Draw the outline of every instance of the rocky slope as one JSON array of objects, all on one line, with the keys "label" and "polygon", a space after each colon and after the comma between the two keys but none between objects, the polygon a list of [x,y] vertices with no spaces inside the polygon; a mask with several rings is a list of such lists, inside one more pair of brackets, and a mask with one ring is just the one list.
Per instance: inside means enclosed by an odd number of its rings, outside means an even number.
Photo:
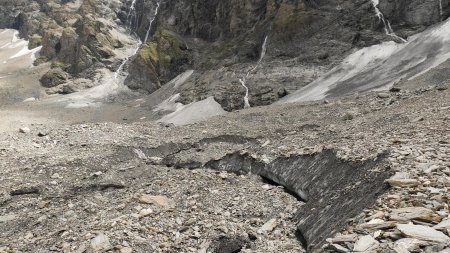
[{"label": "rocky slope", "polygon": [[[30,47],[42,46],[39,68],[25,68],[0,81],[0,95],[9,99],[0,109],[0,181],[0,252],[196,252],[200,253],[265,252],[450,252],[449,202],[450,150],[449,142],[450,60],[443,61],[411,79],[402,79],[389,91],[352,94],[309,103],[278,104],[242,110],[247,87],[250,106],[270,104],[312,81],[359,48],[390,40],[395,49],[407,37],[422,31],[450,15],[449,1],[387,0],[376,1],[296,0],[123,1],[6,1],[0,12],[0,27],[16,27],[30,42]],[[54,96],[38,101],[23,102],[23,94],[38,93],[28,82],[47,71],[40,80],[49,93],[69,93],[85,87],[96,87],[65,96]],[[171,123],[189,123],[215,114],[219,117],[186,126],[175,126]],[[427,33],[445,34],[442,41],[448,42],[446,30],[437,25]],[[145,95],[129,91],[123,85],[151,94]],[[20,88],[11,93],[18,79],[25,82]],[[428,53],[440,52],[441,40]],[[413,40],[401,45],[413,45],[423,44]],[[15,52],[7,51],[8,62]],[[141,41],[133,40],[134,32]]]},{"label": "rocky slope", "polygon": [[[395,252],[447,252],[450,245],[448,225],[449,155],[449,128],[450,92],[448,84],[424,90],[359,95],[328,103],[294,104],[252,109],[215,118],[210,121],[182,127],[169,127],[153,123],[117,124],[108,123],[54,126],[50,124],[28,126],[0,136],[2,179],[0,205],[0,252],[29,252],[42,251],[71,252],[259,252],[302,252],[304,247],[311,252]],[[307,202],[302,204],[295,197]],[[255,174],[247,174],[249,169]],[[294,178],[290,173],[298,173]]]}]

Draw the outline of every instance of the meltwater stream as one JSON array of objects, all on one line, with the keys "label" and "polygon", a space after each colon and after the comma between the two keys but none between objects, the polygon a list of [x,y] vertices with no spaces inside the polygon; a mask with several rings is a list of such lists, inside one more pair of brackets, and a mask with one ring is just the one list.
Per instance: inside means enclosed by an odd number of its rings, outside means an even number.
[{"label": "meltwater stream", "polygon": [[240,84],[245,88],[246,92],[245,96],[244,97],[244,108],[246,109],[251,107],[249,101],[249,90],[247,84],[246,86],[246,82],[249,77],[260,65],[262,61],[265,56],[267,49],[267,44],[268,36],[266,36],[262,45],[262,47],[260,57],[258,61],[254,67],[248,71],[245,77],[239,79]]},{"label": "meltwater stream", "polygon": [[450,19],[409,38],[407,42],[398,44],[391,41],[361,49],[348,56],[340,65],[334,68],[323,76],[306,86],[280,100],[280,103],[288,102],[313,101],[328,98],[338,97],[355,92],[361,92],[373,90],[385,90],[390,88],[393,84],[401,79],[405,79],[410,80],[424,73],[450,59]]}]

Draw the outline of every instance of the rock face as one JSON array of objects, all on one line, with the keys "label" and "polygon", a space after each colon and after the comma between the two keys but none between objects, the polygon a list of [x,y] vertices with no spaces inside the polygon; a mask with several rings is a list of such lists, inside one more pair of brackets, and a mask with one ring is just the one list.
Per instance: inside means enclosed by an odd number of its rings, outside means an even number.
[{"label": "rock face", "polygon": [[[113,68],[114,49],[123,47],[122,42],[112,32],[118,9],[122,3],[118,1],[97,1],[93,0],[83,1],[66,1],[62,0],[42,1],[27,0],[29,1],[6,1],[0,12],[0,28],[12,28],[20,30],[20,35],[30,41],[30,47],[42,46],[39,59],[37,59],[36,64],[51,61],[53,68],[66,72],[77,77],[92,77],[94,70],[100,67],[106,67]],[[55,83],[48,83],[47,78],[43,78],[43,87],[58,85]],[[48,75],[53,75],[55,71],[51,71]]]},{"label": "rock face", "polygon": [[379,7],[387,19],[391,21],[394,30],[398,30],[400,35],[404,36],[408,36],[419,29],[424,29],[428,26],[448,18],[450,11],[450,2],[445,0],[440,1],[432,0],[411,1],[401,0],[395,0],[393,1],[380,1]]},{"label": "rock face", "polygon": [[[151,93],[187,69],[194,69],[198,71],[182,87],[179,102],[186,104],[212,97],[227,111],[243,108],[245,89],[239,82],[255,65],[261,54],[263,42],[268,37],[267,54],[261,65],[246,78],[246,85],[249,89],[249,98],[251,106],[268,105],[316,79],[336,64],[353,49],[372,45],[392,38],[384,33],[384,24],[376,15],[371,1],[361,0],[354,1],[332,0],[327,1],[285,0],[172,0],[161,2],[158,14],[155,18],[155,12],[158,0],[136,0],[134,7],[131,0],[47,1],[25,0],[16,1],[5,0],[0,11],[0,28],[10,27],[20,30],[22,37],[29,39],[31,48],[42,45],[41,56],[36,63],[51,61],[53,67],[61,69],[74,77],[92,78],[96,69],[106,67],[116,71],[118,63],[114,49],[123,48],[124,41],[113,31],[115,26],[121,25],[139,36],[143,42],[149,33],[149,38],[133,60],[128,69],[129,75],[125,83],[131,88]],[[381,0],[378,6],[399,36],[407,37],[448,17],[450,13],[449,1],[424,0],[397,0],[393,1]]]},{"label": "rock face", "polygon": [[[243,108],[245,91],[239,82],[254,65],[260,55],[264,38],[268,35],[267,55],[263,65],[248,78],[247,82],[250,92],[250,104],[254,106],[270,104],[289,93],[309,83],[340,60],[352,49],[372,45],[392,38],[384,33],[383,22],[377,18],[371,1],[336,1],[279,1],[269,0],[247,1],[225,1],[209,0],[205,1],[167,1],[162,4],[155,24],[152,30],[153,37],[149,43],[151,47],[156,49],[152,55],[145,53],[141,54],[133,61],[127,83],[131,88],[146,90],[150,92],[188,68],[199,70],[183,87],[179,101],[185,104],[204,99],[212,95],[227,111]],[[393,27],[400,36],[407,37],[447,17],[450,12],[448,1],[442,1],[442,12],[437,1],[432,0],[426,1],[381,1],[379,7],[386,15]],[[169,32],[176,37],[177,44],[183,44],[181,57],[165,57],[167,65],[162,67],[157,63],[155,55],[166,56],[171,47],[157,45],[166,43],[163,36]],[[148,22],[145,13],[151,13],[149,5],[142,0],[137,0],[138,12],[136,24],[136,32],[143,38]],[[141,49],[148,52],[148,46]]]}]

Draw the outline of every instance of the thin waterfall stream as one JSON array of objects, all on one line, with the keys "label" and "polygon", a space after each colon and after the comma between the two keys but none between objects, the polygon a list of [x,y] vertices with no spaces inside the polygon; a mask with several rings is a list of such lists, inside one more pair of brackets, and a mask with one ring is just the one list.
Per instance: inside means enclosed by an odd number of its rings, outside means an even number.
[{"label": "thin waterfall stream", "polygon": [[239,79],[240,84],[245,88],[246,92],[245,96],[244,97],[244,109],[250,108],[251,106],[249,102],[249,90],[247,85],[246,84],[247,79],[248,79],[252,72],[254,72],[260,65],[262,61],[265,56],[267,50],[267,46],[268,36],[266,36],[262,45],[262,47],[260,57],[258,61],[254,67],[248,71],[245,77]]},{"label": "thin waterfall stream", "polygon": [[132,54],[125,59],[120,65],[114,74],[114,77],[116,81],[118,81],[124,69],[124,68],[128,62],[129,62],[131,58],[137,54],[142,44],[143,43],[139,41],[135,49]]},{"label": "thin waterfall stream", "polygon": [[[160,5],[160,2],[157,2],[157,6],[156,7],[155,12],[151,19],[150,18],[149,26],[146,33],[145,38],[143,41],[139,41],[137,44],[135,49],[132,54],[125,59],[120,65],[114,74],[114,77],[116,81],[118,81],[126,65],[138,52],[141,46],[146,43],[149,37],[152,25],[156,18],[157,17]],[[132,18],[137,16],[136,13],[136,0],[133,0],[130,7],[130,10],[127,17],[127,24],[130,29],[134,29],[130,26],[132,26]]]},{"label": "thin waterfall stream", "polygon": [[136,4],[137,0],[133,0],[130,7],[127,17],[126,25],[128,25],[132,30],[132,25],[133,17],[134,17],[138,16],[136,14]]},{"label": "thin waterfall stream", "polygon": [[144,43],[146,43],[148,39],[151,29],[153,23],[157,16],[159,11],[160,4],[161,3],[157,2],[157,7],[156,7],[154,16],[150,19],[149,26],[147,30],[145,38],[143,42]]},{"label": "thin waterfall stream", "polygon": [[389,20],[386,19],[383,14],[378,7],[379,3],[379,0],[372,0],[372,4],[375,10],[376,15],[381,22],[383,23],[384,29],[386,34],[392,37],[405,43],[408,41],[404,39],[395,34],[395,33],[392,28],[390,23]]}]

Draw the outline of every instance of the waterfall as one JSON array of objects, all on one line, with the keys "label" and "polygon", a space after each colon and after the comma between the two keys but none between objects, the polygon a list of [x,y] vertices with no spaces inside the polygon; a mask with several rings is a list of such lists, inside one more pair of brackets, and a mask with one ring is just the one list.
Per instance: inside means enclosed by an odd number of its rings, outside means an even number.
[{"label": "waterfall", "polygon": [[262,45],[261,53],[258,61],[254,67],[248,71],[245,77],[239,79],[240,84],[243,86],[246,91],[246,93],[244,97],[244,108],[246,109],[251,107],[249,101],[249,90],[247,85],[246,84],[247,79],[248,79],[252,72],[254,72],[260,65],[262,61],[265,56],[267,50],[267,46],[268,36],[266,36]]},{"label": "waterfall", "polygon": [[393,30],[389,21],[389,20],[386,19],[383,14],[378,7],[379,3],[379,0],[371,0],[372,2],[373,7],[374,7],[376,15],[380,21],[382,21],[384,28],[385,33],[390,36],[403,42],[407,42],[406,40],[396,35]]},{"label": "waterfall", "polygon": [[122,73],[125,66],[131,59],[131,58],[137,54],[139,50],[141,45],[142,45],[142,42],[139,42],[136,47],[136,48],[130,56],[129,56],[123,61],[114,74],[115,81],[116,80],[118,80],[121,74]]},{"label": "waterfall", "polygon": [[239,81],[240,83],[244,88],[246,92],[245,96],[244,97],[244,109],[250,108],[251,107],[249,101],[249,91],[248,87],[247,87],[245,82],[246,82],[245,78],[240,78]]},{"label": "waterfall", "polygon": [[158,14],[159,8],[161,3],[157,2],[157,7],[156,7],[154,16],[150,19],[149,26],[147,30],[145,38],[143,42],[144,43],[146,43],[148,39],[151,29],[152,25]]},{"label": "waterfall", "polygon": [[[119,77],[120,77],[126,65],[132,58],[134,56],[137,54],[142,44],[146,42],[148,39],[152,25],[157,16],[160,5],[159,1],[156,7],[154,16],[150,19],[150,23],[144,40],[137,43],[136,47],[131,55],[130,55],[125,59],[123,61],[118,68],[114,74],[115,81],[119,81]],[[138,0],[133,0],[130,7],[127,18],[127,25],[132,29],[133,16],[134,17],[136,17],[136,1]]]},{"label": "waterfall", "polygon": [[383,14],[382,13],[379,9],[378,7],[379,3],[379,0],[372,0],[373,7],[375,8],[375,12],[377,17],[381,20],[384,26],[385,33],[388,34],[390,33],[389,27],[385,19]]},{"label": "waterfall", "polygon": [[444,19],[444,14],[443,9],[442,0],[439,0],[439,6],[440,18],[442,22]]},{"label": "waterfall", "polygon": [[[116,81],[118,81],[120,76],[123,71],[125,66],[134,55],[136,55],[141,45],[141,42],[138,42],[136,48],[133,52],[133,54],[129,55],[120,65],[114,74],[114,77]],[[136,1],[138,0],[132,0],[129,11],[127,17],[126,25],[131,29],[132,29],[133,16],[134,17],[136,17]]]},{"label": "waterfall", "polygon": [[133,20],[133,16],[134,17],[138,16],[136,14],[136,1],[138,0],[132,0],[132,2],[127,16],[127,20],[126,24],[131,28]]}]

